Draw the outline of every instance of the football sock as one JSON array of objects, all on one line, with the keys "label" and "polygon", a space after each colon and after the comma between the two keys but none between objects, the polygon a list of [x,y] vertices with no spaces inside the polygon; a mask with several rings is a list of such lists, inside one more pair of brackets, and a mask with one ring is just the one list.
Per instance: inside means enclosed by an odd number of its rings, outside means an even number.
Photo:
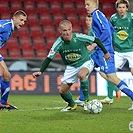
[{"label": "football sock", "polygon": [[72,95],[70,91],[68,91],[67,94],[61,94],[60,92],[61,97],[67,102],[68,102],[68,105],[72,107],[73,105],[74,107],[75,103],[72,98]]},{"label": "football sock", "polygon": [[89,82],[87,78],[86,80],[82,81],[80,81],[81,88],[84,96],[84,100],[89,100]]},{"label": "football sock", "polygon": [[[0,76],[0,90],[1,90],[1,86],[2,80],[2,76]],[[0,96],[1,96],[1,91],[0,92]],[[1,102],[1,98],[0,97],[0,102]]]},{"label": "football sock", "polygon": [[108,88],[108,97],[111,99],[113,99],[113,90],[115,90],[116,92],[120,89],[116,88],[118,87],[116,86],[110,82],[108,81],[107,80]]},{"label": "football sock", "polygon": [[[80,94],[79,99],[80,101],[84,101],[84,97],[81,85],[80,87]],[[88,83],[89,85],[89,81],[88,79]]]},{"label": "football sock", "polygon": [[83,92],[81,86],[80,89],[80,93],[79,100],[84,101],[84,97]]},{"label": "football sock", "polygon": [[117,87],[128,96],[133,100],[133,92],[132,92],[124,81],[121,81],[118,85]]},{"label": "football sock", "polygon": [[6,104],[7,100],[8,100],[8,96],[10,91],[10,82],[8,82],[10,81],[6,82],[2,80],[1,87],[1,102],[2,104]]}]

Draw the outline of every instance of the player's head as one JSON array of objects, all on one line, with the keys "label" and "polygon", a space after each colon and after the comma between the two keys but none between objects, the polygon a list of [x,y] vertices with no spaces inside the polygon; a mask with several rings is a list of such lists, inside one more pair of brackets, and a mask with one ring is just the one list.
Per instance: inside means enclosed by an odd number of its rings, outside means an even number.
[{"label": "player's head", "polygon": [[86,24],[88,29],[90,29],[92,24],[92,15],[90,14],[89,13],[86,17]]},{"label": "player's head", "polygon": [[126,15],[127,10],[128,12],[129,5],[129,1],[127,0],[117,0],[116,3],[116,9],[118,13],[120,16],[121,17],[125,17]]},{"label": "player's head", "polygon": [[97,7],[98,9],[99,3],[99,1],[97,0],[85,0],[85,7],[88,14],[92,13]]},{"label": "player's head", "polygon": [[59,31],[64,39],[64,40],[69,41],[72,39],[72,23],[68,20],[64,20],[60,22],[59,25]]},{"label": "player's head", "polygon": [[24,11],[20,10],[19,10],[14,13],[12,18],[15,30],[16,29],[20,29],[25,23],[27,19],[27,15]]}]

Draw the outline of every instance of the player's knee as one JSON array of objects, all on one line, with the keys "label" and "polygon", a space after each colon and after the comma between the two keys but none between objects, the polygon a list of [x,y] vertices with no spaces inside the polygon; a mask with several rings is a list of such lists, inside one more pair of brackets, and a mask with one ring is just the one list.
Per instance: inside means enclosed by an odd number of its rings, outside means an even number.
[{"label": "player's knee", "polygon": [[0,76],[3,76],[4,72],[4,68],[0,65]]},{"label": "player's knee", "polygon": [[65,90],[59,89],[59,93],[62,94],[66,94],[68,92]]},{"label": "player's knee", "polygon": [[11,79],[11,74],[8,72],[3,75],[3,80],[7,82],[8,81]]},{"label": "player's knee", "polygon": [[81,80],[85,80],[86,79],[86,75],[85,75],[81,73],[79,75],[78,73],[78,78]]}]

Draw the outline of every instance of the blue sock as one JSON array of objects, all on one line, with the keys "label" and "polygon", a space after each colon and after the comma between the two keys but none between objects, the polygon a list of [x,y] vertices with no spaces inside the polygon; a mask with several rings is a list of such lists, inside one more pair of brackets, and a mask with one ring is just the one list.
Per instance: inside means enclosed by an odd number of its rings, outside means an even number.
[{"label": "blue sock", "polygon": [[84,96],[82,90],[82,88],[80,88],[80,95],[79,100],[84,101]]},{"label": "blue sock", "polygon": [[[1,75],[0,78],[0,89],[1,89],[2,77]],[[0,97],[1,95],[1,90],[0,92]],[[0,98],[0,103],[1,101],[1,96]]]},{"label": "blue sock", "polygon": [[8,96],[10,91],[10,82],[8,82],[10,81],[6,82],[2,80],[1,87],[1,102],[2,104],[6,104],[7,100],[8,100]]},{"label": "blue sock", "polygon": [[132,92],[124,81],[121,81],[118,85],[117,87],[128,96],[133,100],[133,92]]}]

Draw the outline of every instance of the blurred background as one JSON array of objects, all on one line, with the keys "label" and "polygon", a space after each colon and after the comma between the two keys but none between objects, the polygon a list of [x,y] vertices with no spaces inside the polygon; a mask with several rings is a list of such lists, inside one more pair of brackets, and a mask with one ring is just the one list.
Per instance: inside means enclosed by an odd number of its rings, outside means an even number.
[{"label": "blurred background", "polygon": [[[58,27],[59,22],[64,19],[67,19],[71,21],[73,25],[73,32],[86,33],[87,35],[87,29],[85,21],[86,13],[84,2],[84,0],[0,0],[0,19],[10,19],[15,11],[22,9],[26,12],[28,16],[28,20],[25,25],[18,31],[13,33],[12,37],[8,40],[6,45],[0,50],[0,54],[2,54],[8,67],[12,74],[13,80],[11,84],[12,86],[12,90],[15,93],[20,93],[15,90],[22,90],[26,88],[24,82],[27,82],[27,90],[29,87],[32,91],[33,88],[41,88],[41,84],[37,83],[39,86],[32,86],[34,81],[30,82],[32,78],[31,77],[32,72],[39,69],[43,60],[46,56],[54,41],[59,36]],[[46,71],[48,76],[43,79],[40,79],[41,83],[45,82],[53,85],[52,88],[58,88],[58,85],[60,85],[60,81],[58,79],[65,69],[59,54],[57,54],[54,60],[50,64]],[[115,4],[116,0],[109,0],[111,1],[103,0],[99,0],[100,4],[99,8],[106,16],[109,19],[111,15],[116,12],[115,8]],[[130,2],[130,7],[129,11],[133,12],[133,0],[129,0]],[[96,94],[97,86],[94,82],[92,93]],[[90,80],[96,80],[96,75],[94,71]],[[124,71],[128,71],[128,63],[123,67]],[[51,88],[51,86],[45,86],[44,89],[47,88],[46,91],[48,91],[47,89]],[[20,88],[20,82],[22,78],[22,85]],[[53,84],[52,79],[56,84]],[[78,88],[78,83],[76,87]],[[52,75],[54,72],[54,76]]]}]

